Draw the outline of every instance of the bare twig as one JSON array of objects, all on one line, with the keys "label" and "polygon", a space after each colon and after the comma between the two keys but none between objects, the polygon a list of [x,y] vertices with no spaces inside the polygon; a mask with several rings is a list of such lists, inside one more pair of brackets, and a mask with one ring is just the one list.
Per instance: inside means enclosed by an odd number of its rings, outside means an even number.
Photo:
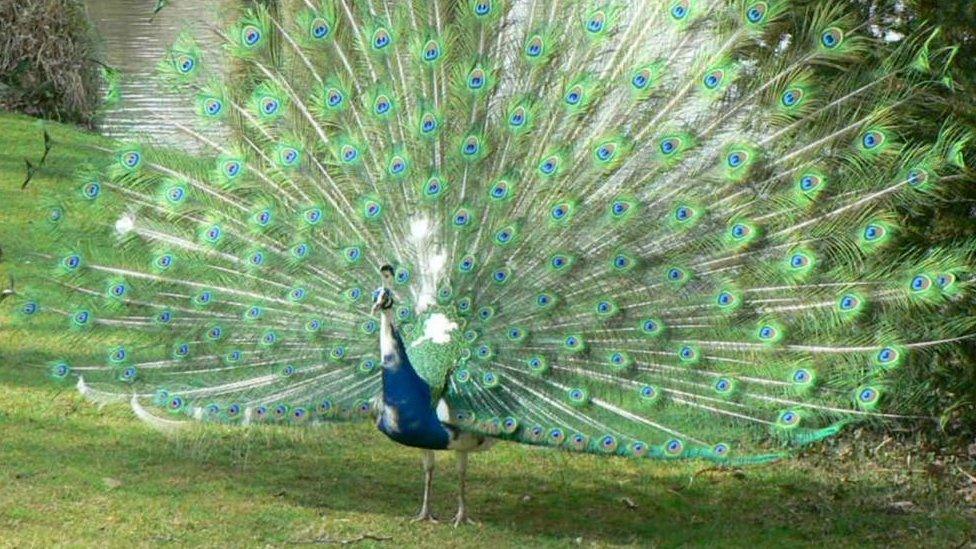
[{"label": "bare twig", "polygon": [[976,484],[976,476],[968,472],[961,467],[957,465],[955,467],[959,472],[967,477],[975,484]]},{"label": "bare twig", "polygon": [[154,6],[152,15],[150,16],[149,21],[150,23],[154,20],[156,16],[167,4],[169,0],[156,0],[155,6]]},{"label": "bare twig", "polygon": [[29,160],[25,159],[24,161],[26,166],[26,174],[25,179],[21,185],[21,190],[25,189],[33,177],[36,172],[37,167],[32,164]]},{"label": "bare twig", "polygon": [[873,455],[877,455],[878,451],[887,444],[892,441],[891,437],[886,436],[884,440],[873,449],[872,453]]},{"label": "bare twig", "polygon": [[744,478],[744,473],[742,469],[737,467],[717,466],[711,466],[699,470],[695,472],[689,477],[689,481],[687,487],[690,488],[697,477],[702,474],[717,473],[730,474],[737,478]]},{"label": "bare twig", "polygon": [[394,539],[390,536],[384,536],[372,534],[363,534],[354,538],[344,540],[327,537],[320,537],[304,540],[293,540],[289,543],[296,544],[317,544],[340,545],[349,545],[369,540],[370,541],[388,541]]},{"label": "bare twig", "polygon": [[52,147],[52,141],[50,135],[46,129],[43,132],[44,153],[43,153],[39,163],[42,165],[45,163],[48,154]]},{"label": "bare twig", "polygon": [[45,130],[43,131],[44,151],[37,166],[33,164],[27,159],[25,159],[26,169],[26,176],[24,181],[21,186],[21,190],[25,189],[35,174],[45,163],[52,146],[52,141],[48,132]]}]

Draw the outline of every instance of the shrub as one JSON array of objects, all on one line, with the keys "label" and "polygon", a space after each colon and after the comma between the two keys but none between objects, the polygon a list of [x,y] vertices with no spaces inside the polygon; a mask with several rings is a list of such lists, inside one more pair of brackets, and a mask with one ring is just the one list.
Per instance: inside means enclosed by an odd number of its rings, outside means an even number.
[{"label": "shrub", "polygon": [[83,124],[91,126],[100,102],[100,70],[95,59],[96,37],[81,0],[0,0],[0,76],[0,108],[22,112],[30,115]]}]

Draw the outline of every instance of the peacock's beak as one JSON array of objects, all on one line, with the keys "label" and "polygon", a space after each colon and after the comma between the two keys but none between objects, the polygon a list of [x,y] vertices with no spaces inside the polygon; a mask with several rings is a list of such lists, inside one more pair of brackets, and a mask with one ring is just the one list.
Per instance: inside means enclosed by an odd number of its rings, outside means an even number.
[{"label": "peacock's beak", "polygon": [[381,301],[378,300],[373,303],[371,310],[371,315],[376,315],[379,310],[381,309],[381,305],[382,305]]}]

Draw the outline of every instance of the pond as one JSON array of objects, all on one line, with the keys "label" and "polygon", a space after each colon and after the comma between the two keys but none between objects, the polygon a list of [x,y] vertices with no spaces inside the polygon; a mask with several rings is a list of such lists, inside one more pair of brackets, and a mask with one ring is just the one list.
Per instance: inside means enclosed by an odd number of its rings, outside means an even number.
[{"label": "pond", "polygon": [[203,49],[208,62],[220,59],[220,48],[217,37],[209,30],[214,26],[221,26],[220,17],[222,2],[209,0],[174,0],[154,17],[152,13],[154,2],[150,0],[86,0],[89,15],[102,41],[104,63],[123,71],[122,101],[110,109],[103,118],[98,130],[105,135],[123,139],[139,139],[149,135],[156,141],[169,144],[181,143],[182,148],[193,148],[194,143],[170,126],[169,121],[189,122],[195,119],[192,100],[167,91],[154,77],[156,66],[181,31],[186,30],[196,38]]}]

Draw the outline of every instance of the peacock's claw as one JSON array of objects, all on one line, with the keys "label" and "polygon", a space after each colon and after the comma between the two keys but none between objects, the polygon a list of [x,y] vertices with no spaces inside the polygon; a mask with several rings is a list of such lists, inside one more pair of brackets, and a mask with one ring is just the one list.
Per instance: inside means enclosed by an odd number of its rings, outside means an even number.
[{"label": "peacock's claw", "polygon": [[[9,288],[4,290],[0,291],[0,302],[2,302],[7,298],[11,296],[16,295],[16,292],[14,286],[14,280],[12,276],[9,279]],[[0,250],[0,257],[2,257],[2,250]]]},{"label": "peacock's claw", "polygon": [[464,525],[476,526],[480,524],[467,516],[466,512],[459,511],[456,515],[454,519],[453,524],[454,528],[456,528],[463,524]]},{"label": "peacock's claw", "polygon": [[440,521],[430,512],[426,510],[423,510],[410,521],[414,523],[426,521],[436,525]]}]

